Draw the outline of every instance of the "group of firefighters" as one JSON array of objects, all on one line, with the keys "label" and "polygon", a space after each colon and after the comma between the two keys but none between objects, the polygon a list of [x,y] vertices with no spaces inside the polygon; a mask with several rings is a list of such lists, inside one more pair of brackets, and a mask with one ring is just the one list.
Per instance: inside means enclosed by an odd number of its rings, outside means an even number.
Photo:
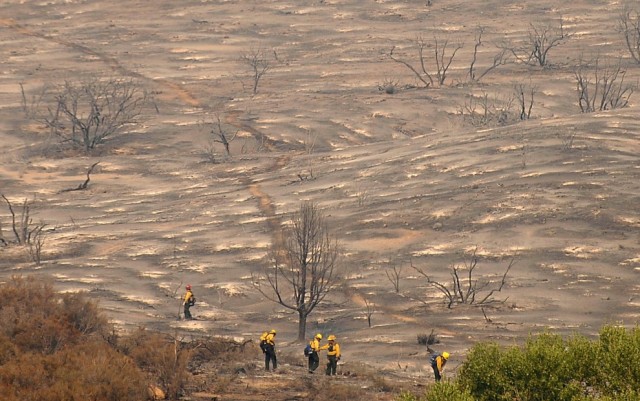
[{"label": "group of firefighters", "polygon": [[[337,363],[341,357],[340,345],[337,343],[335,335],[331,334],[327,337],[327,344],[321,346],[321,341],[323,337],[321,333],[317,333],[309,343],[304,352],[308,359],[308,373],[313,374],[320,364],[319,352],[326,350],[328,360],[325,371],[326,375],[337,375]],[[275,350],[275,342],[276,330],[272,330],[268,332],[264,332],[260,338],[260,346],[265,356],[265,368],[268,372],[271,365],[274,372],[277,368],[277,360]]]},{"label": "group of firefighters", "polygon": [[[320,364],[319,352],[326,350],[328,359],[325,371],[325,375],[336,375],[337,371],[337,363],[341,357],[340,345],[337,343],[335,335],[331,334],[327,337],[327,344],[321,346],[321,341],[323,337],[321,333],[317,333],[307,346],[304,353],[308,360],[308,373],[313,374]],[[277,368],[277,358],[275,348],[275,344],[276,330],[273,329],[268,332],[264,332],[260,338],[260,347],[265,356],[265,368],[268,372],[271,367],[274,372]],[[441,381],[443,371],[450,355],[447,351],[440,353],[433,353],[430,358],[430,363],[433,370],[436,382]],[[187,285],[183,303],[185,319],[193,319],[189,308],[194,305],[195,297],[193,294],[191,285]]]}]

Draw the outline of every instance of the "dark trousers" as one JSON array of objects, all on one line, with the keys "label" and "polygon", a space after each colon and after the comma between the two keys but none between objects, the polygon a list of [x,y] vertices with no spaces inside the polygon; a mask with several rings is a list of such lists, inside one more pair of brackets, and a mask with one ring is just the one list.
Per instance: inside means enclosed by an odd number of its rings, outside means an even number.
[{"label": "dark trousers", "polygon": [[308,360],[308,368],[310,373],[312,373],[318,368],[319,364],[319,358],[318,353],[314,351],[309,355]]},{"label": "dark trousers", "polygon": [[185,319],[192,319],[192,316],[190,312],[190,307],[189,303],[185,303],[184,306],[184,315]]},{"label": "dark trousers", "polygon": [[436,364],[435,363],[432,367],[434,372],[435,380],[436,382],[440,382],[441,380],[441,375],[439,370],[438,369]]},{"label": "dark trousers", "polygon": [[337,367],[337,357],[334,355],[329,355],[326,370],[326,375],[336,375]]},{"label": "dark trousers", "polygon": [[271,362],[273,370],[277,369],[277,360],[276,355],[275,348],[272,344],[267,344],[265,347],[265,368],[268,372],[270,363]]}]

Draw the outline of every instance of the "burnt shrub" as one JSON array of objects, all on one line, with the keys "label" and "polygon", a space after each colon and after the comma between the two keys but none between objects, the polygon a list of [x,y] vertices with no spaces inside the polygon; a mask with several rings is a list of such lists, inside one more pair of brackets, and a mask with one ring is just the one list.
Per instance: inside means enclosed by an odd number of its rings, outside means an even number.
[{"label": "burnt shrub", "polygon": [[90,301],[82,294],[58,294],[50,283],[32,278],[13,277],[7,283],[0,285],[0,345],[0,400],[7,401],[29,400],[48,401],[70,400],[119,401],[140,401],[146,398],[146,386],[143,373],[136,365],[133,359],[120,352],[106,341],[110,327],[107,320],[100,312],[96,304]]},{"label": "burnt shrub", "polygon": [[187,367],[192,353],[188,344],[184,343],[176,337],[172,337],[165,334],[149,331],[144,328],[140,328],[121,340],[118,346],[120,350],[134,360],[136,364],[143,370],[150,380],[156,381],[170,399],[176,399],[183,394],[188,377]]},{"label": "burnt shrub", "polygon": [[437,344],[440,342],[433,330],[428,335],[423,333],[424,334],[418,334],[417,336],[417,340],[418,344],[427,346]]},{"label": "burnt shrub", "polygon": [[3,323],[0,327],[0,336],[6,336],[22,352],[37,352],[45,354],[49,354],[61,349],[66,346],[76,344],[93,334],[106,332],[108,325],[107,319],[99,313],[96,304],[87,300],[83,294],[57,294],[51,284],[45,281],[39,281],[32,278],[13,277],[8,283],[0,287],[0,319]]},{"label": "burnt shrub", "polygon": [[141,385],[143,377],[133,362],[103,343],[85,343],[75,347],[70,347],[50,355],[31,353],[21,354],[0,367],[0,399],[7,401],[32,399],[42,401],[75,400],[126,400],[137,401],[145,399],[146,387]]}]

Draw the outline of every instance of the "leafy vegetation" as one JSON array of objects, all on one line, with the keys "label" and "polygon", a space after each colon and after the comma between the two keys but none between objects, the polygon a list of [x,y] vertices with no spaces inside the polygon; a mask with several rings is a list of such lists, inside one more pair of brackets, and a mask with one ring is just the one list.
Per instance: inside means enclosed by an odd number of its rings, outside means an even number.
[{"label": "leafy vegetation", "polygon": [[419,397],[409,393],[399,395],[398,401],[436,401],[440,400],[459,401],[545,401],[549,400],[564,401],[585,401],[590,400],[627,401],[640,400],[640,369],[640,328],[628,329],[616,326],[604,326],[597,342],[578,335],[566,339],[556,334],[546,333],[530,337],[523,346],[502,347],[495,343],[480,343],[473,347],[459,370],[457,380],[437,384],[429,388],[425,394]]}]

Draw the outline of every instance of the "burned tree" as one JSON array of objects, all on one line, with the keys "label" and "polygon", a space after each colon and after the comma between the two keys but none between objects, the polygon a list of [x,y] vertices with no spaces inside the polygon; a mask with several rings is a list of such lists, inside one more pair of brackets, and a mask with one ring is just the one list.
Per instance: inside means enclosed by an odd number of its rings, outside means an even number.
[{"label": "burned tree", "polygon": [[576,86],[578,99],[578,104],[581,112],[585,113],[623,108],[627,106],[630,98],[637,88],[637,83],[629,83],[625,81],[626,71],[622,68],[620,60],[615,64],[601,66],[598,57],[591,63],[587,63],[581,62],[579,67],[575,71]]},{"label": "burned tree", "polygon": [[618,27],[620,32],[624,38],[625,44],[631,56],[636,63],[640,64],[640,14],[637,10],[625,7],[622,11],[619,17],[619,25]]},{"label": "burned tree", "polygon": [[503,45],[501,47],[509,51],[517,60],[530,65],[536,65],[542,67],[546,67],[549,63],[549,52],[570,38],[570,34],[565,29],[561,19],[557,25],[550,23],[542,23],[530,24],[526,39],[521,46]]},{"label": "burned tree", "polygon": [[213,121],[209,123],[210,127],[211,140],[213,143],[217,143],[222,144],[225,151],[225,155],[228,157],[231,157],[230,144],[237,137],[238,131],[233,133],[229,133],[224,127],[222,122],[220,113],[214,113]]},{"label": "burned tree", "polygon": [[411,263],[411,267],[428,281],[426,282],[442,293],[445,298],[448,308],[452,308],[454,304],[483,305],[498,302],[505,302],[506,300],[498,300],[494,297],[497,292],[501,292],[506,283],[506,279],[508,274],[515,262],[515,256],[511,259],[499,281],[492,280],[488,277],[478,278],[475,269],[476,271],[478,261],[477,248],[475,248],[470,256],[469,260],[464,262],[462,266],[454,265],[451,268],[451,284],[434,280],[424,269],[416,266]]},{"label": "burned tree", "polygon": [[263,49],[253,49],[253,48],[241,55],[240,62],[248,68],[252,78],[252,91],[253,95],[257,95],[259,84],[262,78],[271,68],[271,64],[267,58],[266,53]]},{"label": "burned tree", "polygon": [[[448,39],[441,39],[434,37],[433,43],[427,43],[422,36],[418,36],[415,41],[418,51],[418,57],[417,62],[419,66],[416,67],[407,61],[394,54],[395,46],[392,47],[387,56],[395,62],[403,65],[411,71],[422,84],[425,89],[436,83],[440,86],[444,85],[448,71],[457,53],[463,46],[460,44],[451,47]],[[427,56],[424,51],[430,46],[433,50],[433,63],[435,63],[435,69],[430,72],[427,67]]]},{"label": "burned tree", "polygon": [[35,103],[26,101],[26,95],[23,88],[23,107],[38,107],[46,102],[46,111],[40,110],[29,110],[33,118],[45,124],[52,134],[60,139],[62,143],[69,143],[73,146],[80,147],[87,153],[111,137],[122,132],[140,122],[142,112],[148,101],[149,97],[146,91],[134,79],[125,79],[111,78],[107,79],[93,78],[88,80],[77,82],[67,80],[58,89],[46,89],[50,92],[40,95],[44,98]]},{"label": "burned tree", "polygon": [[534,102],[534,99],[537,88],[535,85],[529,84],[528,86],[522,83],[514,84],[514,92],[516,99],[518,103],[519,115],[520,120],[527,120],[531,118],[531,114]]},{"label": "burned tree", "polygon": [[368,299],[364,298],[363,300],[365,308],[365,309],[364,313],[367,320],[368,326],[370,329],[372,326],[372,317],[375,312],[375,304],[374,304],[370,301]]},{"label": "burned tree", "polygon": [[482,71],[478,71],[477,66],[479,48],[483,46],[484,43],[482,38],[485,31],[485,27],[478,27],[476,34],[472,59],[469,69],[469,79],[473,82],[478,82],[489,73],[500,66],[505,64],[508,62],[507,49],[500,49],[493,57],[492,63]]},{"label": "burned tree", "polygon": [[[260,293],[267,299],[297,312],[299,320],[298,329],[298,340],[303,341],[305,337],[307,319],[317,306],[322,303],[337,283],[338,278],[337,273],[340,252],[337,239],[330,233],[325,217],[316,204],[312,202],[304,202],[300,207],[299,211],[292,216],[290,225],[283,231],[281,240],[275,240],[270,255],[270,265],[265,268],[261,277],[254,277],[254,284]],[[264,289],[260,284],[260,279],[267,281]]]},{"label": "burned tree", "polygon": [[[232,125],[226,122],[229,118],[225,114],[225,106],[224,101],[217,101],[211,108],[206,111],[205,115],[198,123],[201,130],[208,132],[209,136],[208,142],[204,149],[204,154],[208,161],[212,163],[217,163],[224,158],[229,158],[232,156],[231,151],[231,144],[237,137],[239,130],[235,129]],[[219,157],[217,149],[221,144],[224,150],[224,157]]]},{"label": "burned tree", "polygon": [[31,204],[26,198],[22,203],[21,207],[17,210],[9,199],[4,194],[0,194],[0,196],[6,204],[11,216],[11,230],[13,234],[13,239],[5,238],[3,233],[1,221],[0,224],[0,243],[6,246],[13,245],[26,246],[28,254],[32,261],[39,265],[41,262],[41,254],[45,239],[46,234],[44,230],[47,225],[43,222],[37,223],[34,222],[31,215]]},{"label": "burned tree", "polygon": [[400,294],[400,286],[402,279],[402,273],[403,267],[399,266],[394,263],[389,262],[389,268],[385,270],[386,277],[392,285],[395,293]]}]

